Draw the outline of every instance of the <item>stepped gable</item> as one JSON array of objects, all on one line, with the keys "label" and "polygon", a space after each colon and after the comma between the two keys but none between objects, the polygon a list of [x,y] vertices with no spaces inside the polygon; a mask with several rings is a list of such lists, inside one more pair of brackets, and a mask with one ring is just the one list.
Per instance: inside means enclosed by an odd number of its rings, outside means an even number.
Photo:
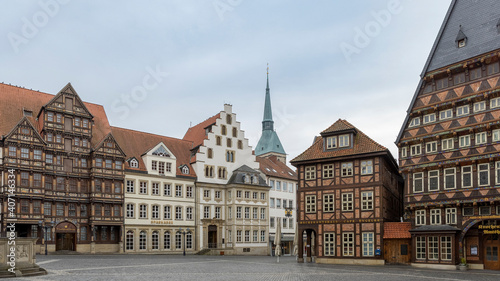
[{"label": "stepped gable", "polygon": [[213,125],[215,124],[217,119],[220,119],[220,113],[217,114],[198,124],[188,129],[186,133],[183,138],[183,140],[185,140],[193,142],[195,148],[196,147],[202,145],[204,140],[208,138],[208,137],[205,130],[208,126]]}]

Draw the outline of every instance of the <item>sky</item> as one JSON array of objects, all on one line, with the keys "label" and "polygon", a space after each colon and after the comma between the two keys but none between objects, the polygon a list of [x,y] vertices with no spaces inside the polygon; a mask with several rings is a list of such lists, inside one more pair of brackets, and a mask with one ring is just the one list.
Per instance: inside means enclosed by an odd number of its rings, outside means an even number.
[{"label": "sky", "polygon": [[111,125],[173,137],[182,138],[190,125],[195,125],[223,110],[225,102],[231,104],[251,146],[255,147],[260,137],[266,84],[266,69],[268,63],[272,106],[276,130],[290,161],[310,147],[315,136],[339,119],[345,119],[397,156],[396,140],[425,63],[443,20],[451,0],[317,0],[313,1],[283,0],[145,0],[141,1],[65,0],[3,0],[0,12],[0,82],[56,95],[69,81],[84,101],[103,105]]}]

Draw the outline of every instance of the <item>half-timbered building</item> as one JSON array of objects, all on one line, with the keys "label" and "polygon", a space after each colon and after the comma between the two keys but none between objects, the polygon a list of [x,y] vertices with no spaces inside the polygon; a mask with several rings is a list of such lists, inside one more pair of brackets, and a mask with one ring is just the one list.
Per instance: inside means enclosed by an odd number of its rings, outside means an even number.
[{"label": "half-timbered building", "polygon": [[405,177],[405,199],[406,213],[411,217],[412,227],[413,254],[412,261],[415,266],[428,266],[451,269],[463,259],[473,268],[500,269],[500,120],[500,74],[499,70],[500,44],[500,2],[494,0],[478,1],[453,0],[423,70],[420,80],[397,140],[401,171]]},{"label": "half-timbered building", "polygon": [[[37,252],[44,252],[43,244],[47,244],[48,251],[65,250],[89,253],[104,252],[118,252],[120,248],[123,219],[122,209],[123,199],[123,168],[124,154],[114,139],[103,106],[84,102],[69,83],[58,94],[54,95],[25,89],[0,83],[0,167],[3,182],[1,221],[2,233],[6,233],[7,219],[16,217],[16,230],[18,237],[39,237]],[[7,188],[9,169],[15,175],[15,187],[12,198],[16,208],[9,210]]]},{"label": "half-timbered building", "polygon": [[298,233],[300,238],[306,233],[306,244],[299,238],[298,261],[303,262],[303,254],[306,250],[306,261],[311,262],[314,256],[317,263],[370,264],[384,264],[384,245],[383,241],[384,229],[384,222],[399,220],[402,213],[402,194],[403,182],[399,174],[397,165],[389,150],[371,139],[358,129],[345,120],[340,119],[315,138],[313,145],[290,162],[297,167],[299,185],[297,193],[298,213]]}]

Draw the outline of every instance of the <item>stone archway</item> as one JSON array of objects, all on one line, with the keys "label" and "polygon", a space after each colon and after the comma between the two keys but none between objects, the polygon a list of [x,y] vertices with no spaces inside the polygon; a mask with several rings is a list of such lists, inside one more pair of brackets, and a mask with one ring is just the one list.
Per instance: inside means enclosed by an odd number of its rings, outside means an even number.
[{"label": "stone archway", "polygon": [[73,223],[69,222],[62,222],[55,226],[56,247],[56,251],[64,250],[71,251],[76,251],[76,246],[77,228]]},{"label": "stone archway", "polygon": [[[467,221],[466,225],[460,234],[459,239],[459,249],[460,257],[466,257],[468,261],[475,259],[482,262],[484,266],[484,269],[500,270],[500,219],[493,219],[497,223],[484,225],[480,222],[491,220],[491,219],[485,219],[477,218]],[[476,234],[469,235],[471,231]]]}]

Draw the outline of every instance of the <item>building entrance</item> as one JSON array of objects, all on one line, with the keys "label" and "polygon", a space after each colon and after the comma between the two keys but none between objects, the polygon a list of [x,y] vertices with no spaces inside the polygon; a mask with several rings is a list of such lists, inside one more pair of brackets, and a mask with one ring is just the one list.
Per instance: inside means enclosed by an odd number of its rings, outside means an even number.
[{"label": "building entrance", "polygon": [[208,226],[208,248],[217,248],[217,226],[213,225],[209,225],[211,226]]},{"label": "building entrance", "polygon": [[56,251],[65,250],[72,251],[76,251],[76,238],[77,230],[75,225],[69,222],[62,222],[56,226]]},{"label": "building entrance", "polygon": [[483,246],[484,248],[484,265],[485,269],[496,270],[500,270],[500,234],[491,234],[489,235],[485,235]]}]

